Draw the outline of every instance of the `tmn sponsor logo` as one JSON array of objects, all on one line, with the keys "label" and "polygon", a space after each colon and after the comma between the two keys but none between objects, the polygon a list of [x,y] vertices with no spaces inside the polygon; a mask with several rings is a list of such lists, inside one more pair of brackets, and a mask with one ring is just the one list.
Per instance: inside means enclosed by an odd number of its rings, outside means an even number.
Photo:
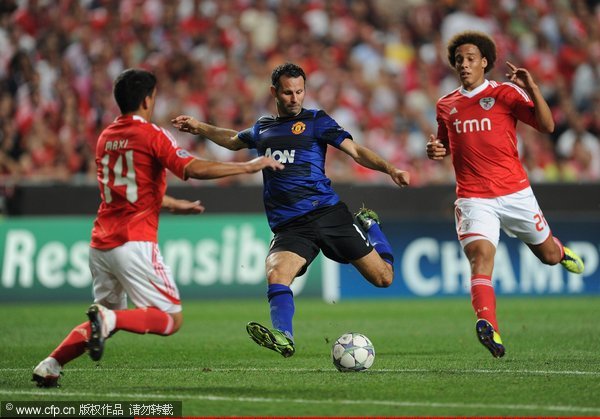
[{"label": "tmn sponsor logo", "polygon": [[452,123],[457,134],[477,132],[487,131],[491,131],[491,120],[488,118],[484,118],[480,120],[476,119],[463,120],[455,119],[453,123]]}]

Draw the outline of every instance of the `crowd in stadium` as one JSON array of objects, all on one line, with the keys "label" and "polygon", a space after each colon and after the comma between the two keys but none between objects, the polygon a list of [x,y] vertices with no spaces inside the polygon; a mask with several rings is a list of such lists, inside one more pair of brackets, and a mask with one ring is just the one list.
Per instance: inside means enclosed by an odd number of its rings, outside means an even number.
[{"label": "crowd in stadium", "polygon": [[[112,81],[125,67],[140,67],[153,71],[160,80],[154,122],[171,130],[180,144],[201,158],[230,161],[249,159],[249,154],[222,149],[206,140],[177,132],[170,124],[171,118],[184,113],[223,127],[246,129],[262,114],[274,114],[274,103],[269,91],[271,69],[287,60],[302,66],[308,75],[305,108],[323,108],[359,142],[377,151],[395,165],[410,172],[412,186],[454,182],[453,168],[448,158],[442,163],[428,160],[424,151],[428,136],[436,131],[435,108],[437,99],[460,85],[446,58],[446,41],[455,33],[466,28],[480,30],[494,36],[500,57],[488,78],[505,82],[505,60],[529,69],[552,109],[557,129],[551,134],[544,134],[518,123],[519,150],[532,182],[600,182],[600,2],[593,0],[438,0],[167,0],[4,0],[0,8],[0,178],[5,185],[22,181],[95,182],[94,152],[98,133],[120,113],[112,96]],[[328,153],[328,175],[336,182],[389,184],[388,176],[360,167],[334,148]],[[260,183],[260,176],[239,176],[219,183]]]}]

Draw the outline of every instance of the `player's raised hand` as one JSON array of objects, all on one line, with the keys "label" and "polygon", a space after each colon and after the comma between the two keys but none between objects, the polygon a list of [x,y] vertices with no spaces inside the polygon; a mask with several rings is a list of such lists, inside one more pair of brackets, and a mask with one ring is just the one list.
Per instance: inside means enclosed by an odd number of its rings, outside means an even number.
[{"label": "player's raised hand", "polygon": [[199,122],[194,118],[190,116],[185,115],[181,115],[171,120],[172,125],[180,131],[189,133],[193,134],[197,134],[199,129]]},{"label": "player's raised hand", "polygon": [[447,150],[441,141],[434,136],[435,135],[430,135],[429,140],[426,145],[426,152],[429,159],[436,160],[442,160],[447,154]]},{"label": "player's raised hand", "polygon": [[410,176],[409,172],[395,168],[390,174],[391,177],[394,182],[401,187],[409,186],[410,182]]},{"label": "player's raised hand", "polygon": [[509,71],[506,76],[511,82],[522,88],[527,89],[535,85],[532,77],[528,70],[524,68],[519,68],[510,62],[508,60],[506,63],[508,67]]}]

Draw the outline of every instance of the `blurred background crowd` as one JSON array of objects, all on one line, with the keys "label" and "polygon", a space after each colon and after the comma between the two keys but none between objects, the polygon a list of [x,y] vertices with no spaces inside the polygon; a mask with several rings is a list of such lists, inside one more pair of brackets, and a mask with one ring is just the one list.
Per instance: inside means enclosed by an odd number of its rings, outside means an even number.
[{"label": "blurred background crowd", "polygon": [[[303,66],[308,76],[305,108],[323,108],[359,141],[380,153],[397,166],[411,172],[413,186],[455,182],[449,158],[443,163],[427,160],[424,147],[429,134],[436,132],[435,105],[438,98],[459,86],[455,73],[447,64],[445,44],[454,33],[466,29],[481,30],[493,36],[498,46],[498,61],[487,78],[505,82],[505,60],[530,70],[550,105],[556,122],[556,131],[548,136],[519,123],[519,152],[533,182],[600,182],[600,1],[596,0],[197,0],[1,0],[0,5],[0,183],[11,186],[20,182],[95,183],[94,151],[98,133],[119,114],[112,96],[112,81],[124,68],[141,67],[153,71],[160,80],[154,122],[172,131],[180,144],[201,158],[234,161],[252,158],[252,151],[229,152],[201,138],[173,131],[170,119],[184,113],[215,124],[239,130],[251,126],[260,115],[275,113],[269,90],[271,69],[289,60]],[[335,183],[390,184],[388,176],[364,169],[337,150],[330,148],[326,169]],[[260,177],[237,177],[219,181],[228,184],[260,183]]]}]

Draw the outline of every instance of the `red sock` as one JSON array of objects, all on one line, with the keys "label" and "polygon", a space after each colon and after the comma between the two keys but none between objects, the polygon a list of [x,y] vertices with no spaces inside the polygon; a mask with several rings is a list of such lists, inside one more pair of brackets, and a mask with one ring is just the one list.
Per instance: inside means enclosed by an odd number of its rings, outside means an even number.
[{"label": "red sock", "polygon": [[499,332],[496,316],[496,305],[494,289],[491,280],[491,276],[485,275],[473,275],[471,278],[471,289],[472,305],[478,319],[485,319],[493,326],[495,331]]},{"label": "red sock", "polygon": [[61,366],[78,357],[85,351],[86,344],[89,335],[91,331],[89,322],[85,322],[75,327],[61,343],[49,356],[56,359]]},{"label": "red sock", "polygon": [[135,333],[142,334],[148,333],[162,335],[169,335],[173,333],[173,319],[169,314],[153,307],[143,308],[123,310],[115,310],[116,318],[116,326],[115,330],[124,330]]}]

